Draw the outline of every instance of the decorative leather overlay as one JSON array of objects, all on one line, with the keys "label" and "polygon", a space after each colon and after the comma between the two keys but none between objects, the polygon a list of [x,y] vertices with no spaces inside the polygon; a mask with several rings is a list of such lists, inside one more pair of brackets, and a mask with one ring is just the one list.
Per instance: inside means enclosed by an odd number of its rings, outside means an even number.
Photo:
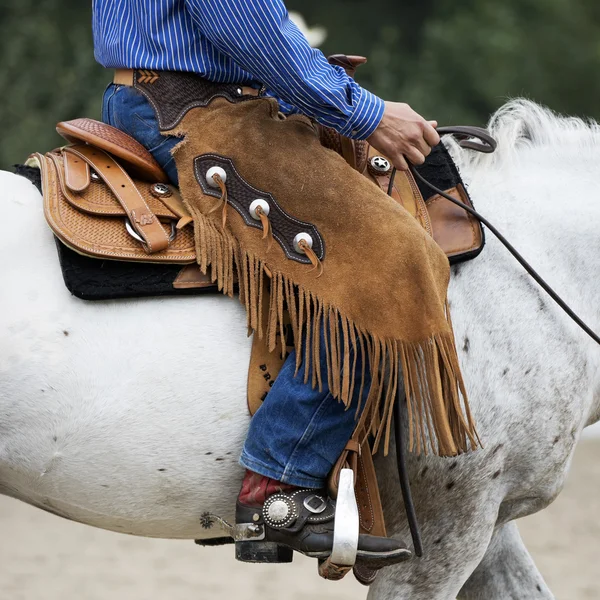
[{"label": "decorative leather overlay", "polygon": [[268,526],[274,529],[284,529],[292,527],[300,518],[303,523],[317,524],[331,522],[335,516],[335,505],[327,496],[325,491],[309,489],[300,489],[293,492],[283,492],[270,496],[263,506],[261,517]]},{"label": "decorative leather overlay", "polygon": [[217,198],[221,196],[220,190],[209,187],[205,179],[207,171],[212,167],[217,166],[222,167],[227,175],[228,202],[233,206],[242,217],[247,225],[262,230],[262,224],[250,216],[249,207],[254,200],[261,198],[268,202],[270,209],[268,216],[273,228],[273,237],[279,242],[288,258],[306,264],[311,264],[310,260],[303,254],[296,252],[293,245],[293,240],[298,233],[306,232],[312,237],[313,243],[312,249],[320,260],[324,259],[325,251],[324,242],[315,226],[297,219],[287,214],[278,204],[275,198],[268,192],[262,191],[252,186],[244,180],[235,167],[232,160],[215,154],[205,154],[196,158],[194,165],[195,176],[204,193]]},{"label": "decorative leather overlay", "polygon": [[188,111],[195,107],[207,106],[216,97],[222,97],[231,102],[239,102],[255,100],[257,96],[245,95],[242,86],[232,84],[214,83],[192,73],[161,71],[155,72],[159,77],[149,79],[140,72],[135,70],[134,77],[134,87],[144,94],[155,110],[161,131],[166,131],[174,128],[182,119]]}]

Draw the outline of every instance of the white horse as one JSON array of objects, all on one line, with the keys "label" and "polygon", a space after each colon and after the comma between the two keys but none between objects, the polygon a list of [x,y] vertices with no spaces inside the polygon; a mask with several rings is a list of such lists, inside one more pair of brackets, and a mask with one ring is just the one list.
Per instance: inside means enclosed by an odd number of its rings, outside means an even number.
[{"label": "white horse", "polygon": [[[223,535],[217,528],[203,529],[202,515],[208,511],[231,521],[242,472],[236,461],[250,420],[244,403],[249,347],[242,307],[235,301],[217,296],[197,298],[188,297],[91,303],[72,298],[64,287],[51,234],[44,221],[39,192],[24,178],[1,173],[3,229],[0,246],[0,492],[75,521],[141,536],[194,539]],[[522,542],[513,520],[545,508],[559,493],[582,429],[600,417],[600,350],[547,297],[490,235],[479,259],[455,268],[450,294],[459,353],[484,449],[455,459],[411,456],[409,467],[424,539],[425,556],[382,571],[370,592],[370,599],[448,600],[553,598]],[[557,117],[530,102],[518,101],[503,107],[491,121],[491,130],[500,142],[498,154],[480,157],[449,142],[479,210],[498,226],[593,328],[600,329],[600,201],[597,190],[600,173],[600,126]],[[410,540],[398,491],[392,454],[378,458],[389,530]]]}]

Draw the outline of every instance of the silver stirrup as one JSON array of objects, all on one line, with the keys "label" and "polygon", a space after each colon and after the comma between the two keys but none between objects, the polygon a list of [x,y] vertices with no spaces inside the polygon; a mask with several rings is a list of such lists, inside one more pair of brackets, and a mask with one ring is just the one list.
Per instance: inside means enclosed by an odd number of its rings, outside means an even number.
[{"label": "silver stirrup", "polygon": [[334,524],[334,535],[333,548],[329,561],[335,565],[352,567],[356,562],[359,534],[359,516],[354,487],[354,474],[352,470],[346,468],[341,470],[339,481]]}]

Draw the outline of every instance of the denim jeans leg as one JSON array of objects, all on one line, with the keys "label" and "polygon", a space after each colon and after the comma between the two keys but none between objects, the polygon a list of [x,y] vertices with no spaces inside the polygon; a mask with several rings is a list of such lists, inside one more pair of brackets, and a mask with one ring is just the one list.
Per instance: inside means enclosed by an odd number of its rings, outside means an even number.
[{"label": "denim jeans leg", "polygon": [[[325,382],[322,391],[312,388],[311,383],[304,384],[304,366],[295,378],[295,352],[288,357],[263,404],[252,419],[239,463],[246,468],[275,480],[301,487],[320,488],[325,486],[327,477],[351,436],[356,426],[358,400],[362,370],[360,363],[362,357],[358,357],[356,372],[355,392],[352,404],[347,408],[332,396]],[[369,389],[369,382],[365,382],[362,401],[363,406]],[[325,356],[323,352],[320,360],[325,374]]]},{"label": "denim jeans leg", "polygon": [[172,136],[165,136],[161,134],[154,109],[143,94],[134,88],[129,86],[110,84],[104,93],[102,111],[102,121],[123,131],[141,143],[152,155],[166,173],[171,183],[178,186],[178,177],[174,159],[171,153],[172,149],[180,142],[179,138]]}]

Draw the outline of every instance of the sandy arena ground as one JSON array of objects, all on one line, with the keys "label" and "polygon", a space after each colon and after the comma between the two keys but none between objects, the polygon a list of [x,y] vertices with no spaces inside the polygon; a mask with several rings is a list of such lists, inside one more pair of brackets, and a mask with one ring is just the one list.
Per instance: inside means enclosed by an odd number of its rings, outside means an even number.
[{"label": "sandy arena ground", "polygon": [[[233,598],[248,600],[305,600],[312,597],[333,600],[363,600],[367,590],[348,577],[341,583],[324,582],[318,578],[314,562],[297,557],[293,565],[268,566],[239,564],[234,561],[231,548],[204,549],[190,542],[141,539],[95,529],[66,521],[8,498],[0,497],[0,600],[211,600]],[[558,500],[544,512],[520,521],[521,531],[540,569],[559,600],[579,600],[600,599],[600,440],[581,442],[567,485]]]}]

